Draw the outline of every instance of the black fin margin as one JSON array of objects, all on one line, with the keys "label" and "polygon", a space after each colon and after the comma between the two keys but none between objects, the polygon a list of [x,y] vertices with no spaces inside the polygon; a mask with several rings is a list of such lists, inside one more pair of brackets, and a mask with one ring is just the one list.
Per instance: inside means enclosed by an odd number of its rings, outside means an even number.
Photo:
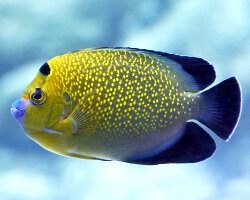
[{"label": "black fin margin", "polygon": [[186,122],[186,125],[183,136],[172,146],[166,149],[158,154],[154,156],[148,157],[141,159],[124,161],[129,163],[147,165],[152,165],[172,163],[192,163],[199,162],[208,158],[213,154],[216,148],[216,144],[210,135],[204,130],[200,126],[193,122]]},{"label": "black fin margin", "polygon": [[232,78],[227,79],[210,89],[206,91],[201,94],[201,98],[205,101],[205,108],[203,114],[197,119],[202,123],[218,135],[221,139],[227,140],[231,137],[239,119],[241,110],[241,91],[239,83],[235,77],[230,77]]}]

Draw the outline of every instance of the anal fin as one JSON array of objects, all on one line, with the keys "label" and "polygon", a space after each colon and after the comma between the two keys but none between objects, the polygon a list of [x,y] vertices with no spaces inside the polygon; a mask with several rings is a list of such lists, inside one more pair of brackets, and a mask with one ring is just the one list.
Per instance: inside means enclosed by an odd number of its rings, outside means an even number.
[{"label": "anal fin", "polygon": [[187,122],[182,137],[172,146],[164,150],[156,155],[136,160],[124,161],[130,163],[148,165],[152,165],[172,163],[193,163],[201,161],[206,159],[212,155],[216,149],[216,145],[214,141],[209,134],[198,125],[193,122]]}]

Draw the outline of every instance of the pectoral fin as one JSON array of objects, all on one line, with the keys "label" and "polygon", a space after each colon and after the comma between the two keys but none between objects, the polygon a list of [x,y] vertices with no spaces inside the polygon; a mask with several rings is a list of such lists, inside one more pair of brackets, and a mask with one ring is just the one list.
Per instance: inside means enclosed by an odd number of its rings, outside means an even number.
[{"label": "pectoral fin", "polygon": [[57,131],[65,133],[74,134],[82,133],[87,134],[93,130],[94,128],[94,121],[93,117],[94,111],[92,110],[87,106],[76,105],[74,109],[70,115],[64,119],[60,120],[57,124],[52,127],[52,129]]}]

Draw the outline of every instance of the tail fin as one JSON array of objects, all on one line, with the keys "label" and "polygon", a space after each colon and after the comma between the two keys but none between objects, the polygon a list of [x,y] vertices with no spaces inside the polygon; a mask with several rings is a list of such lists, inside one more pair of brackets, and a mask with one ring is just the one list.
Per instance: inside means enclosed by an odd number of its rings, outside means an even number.
[{"label": "tail fin", "polygon": [[210,89],[202,93],[201,92],[201,97],[205,102],[205,109],[203,113],[197,120],[209,128],[214,132],[221,138],[225,140],[230,139],[237,124],[240,115],[241,109],[241,92],[239,84],[235,77],[231,77]]}]

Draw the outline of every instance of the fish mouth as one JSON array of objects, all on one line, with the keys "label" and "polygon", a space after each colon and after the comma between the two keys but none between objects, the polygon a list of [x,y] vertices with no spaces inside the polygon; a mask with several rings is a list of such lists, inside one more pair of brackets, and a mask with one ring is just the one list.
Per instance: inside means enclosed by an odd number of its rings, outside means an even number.
[{"label": "fish mouth", "polygon": [[21,123],[23,122],[23,117],[25,113],[25,104],[24,100],[19,100],[21,99],[17,100],[11,105],[11,110],[10,108],[11,114],[19,123]]}]

